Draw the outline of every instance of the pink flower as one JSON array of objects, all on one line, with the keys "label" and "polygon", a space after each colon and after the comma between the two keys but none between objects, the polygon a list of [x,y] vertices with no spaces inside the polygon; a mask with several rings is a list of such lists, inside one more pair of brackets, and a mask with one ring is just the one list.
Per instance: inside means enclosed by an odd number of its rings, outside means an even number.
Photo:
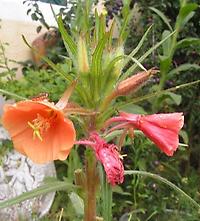
[{"label": "pink flower", "polygon": [[178,134],[184,123],[184,117],[182,113],[155,114],[144,116],[143,115],[124,113],[126,112],[121,112],[119,117],[114,117],[110,119],[107,123],[107,125],[108,125],[113,122],[121,122],[121,124],[117,125],[111,130],[121,128],[127,126],[139,129],[163,151],[166,155],[171,156],[172,156],[175,151],[177,150],[179,142]]},{"label": "pink flower", "polygon": [[87,140],[80,141],[76,142],[76,144],[80,144],[87,145],[91,146],[95,152],[96,156],[97,159],[103,164],[107,177],[109,183],[114,186],[115,184],[119,184],[123,182],[124,180],[124,169],[121,158],[116,146],[113,144],[109,144],[103,139],[95,132],[93,132],[92,134],[91,132],[89,139]]}]

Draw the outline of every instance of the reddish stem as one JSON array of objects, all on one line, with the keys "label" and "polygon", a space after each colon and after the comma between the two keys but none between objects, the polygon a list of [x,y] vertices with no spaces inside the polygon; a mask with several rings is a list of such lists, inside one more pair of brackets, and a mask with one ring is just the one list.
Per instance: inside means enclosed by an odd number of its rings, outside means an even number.
[{"label": "reddish stem", "polygon": [[98,177],[96,169],[96,161],[95,157],[92,155],[88,156],[86,164],[86,174],[85,193],[85,200],[84,215],[85,213],[84,221],[96,221],[96,192],[98,184]]}]

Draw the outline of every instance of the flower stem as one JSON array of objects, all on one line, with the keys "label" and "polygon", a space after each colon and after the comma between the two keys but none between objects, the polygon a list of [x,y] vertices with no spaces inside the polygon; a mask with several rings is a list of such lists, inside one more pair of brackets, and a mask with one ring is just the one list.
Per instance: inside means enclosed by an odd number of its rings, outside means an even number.
[{"label": "flower stem", "polygon": [[20,100],[27,100],[27,98],[21,96],[11,92],[1,89],[0,90],[0,95],[1,93],[7,95],[8,95],[12,97],[14,97]]},{"label": "flower stem", "polygon": [[96,221],[96,192],[98,185],[99,181],[97,172],[96,167],[96,160],[93,153],[89,150],[90,151],[86,151],[86,174],[85,193],[85,198],[84,215],[84,221]]}]

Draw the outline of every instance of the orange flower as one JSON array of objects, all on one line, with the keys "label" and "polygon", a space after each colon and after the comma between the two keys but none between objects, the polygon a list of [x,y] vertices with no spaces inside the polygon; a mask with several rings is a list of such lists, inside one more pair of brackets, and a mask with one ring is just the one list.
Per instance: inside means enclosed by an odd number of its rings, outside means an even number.
[{"label": "orange flower", "polygon": [[64,117],[64,113],[55,104],[51,103],[46,100],[36,100],[32,100],[22,101],[12,105],[5,105],[3,119],[2,119],[4,127],[8,130],[14,145],[14,148],[23,154],[27,156],[37,163],[45,163],[57,159],[62,160],[66,159],[75,141],[75,130],[72,122],[68,119]]}]

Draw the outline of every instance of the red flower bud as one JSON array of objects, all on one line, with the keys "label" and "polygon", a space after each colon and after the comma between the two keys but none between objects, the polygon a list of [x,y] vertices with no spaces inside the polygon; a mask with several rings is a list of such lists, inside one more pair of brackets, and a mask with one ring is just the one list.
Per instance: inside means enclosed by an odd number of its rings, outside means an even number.
[{"label": "red flower bud", "polygon": [[80,144],[87,145],[91,146],[94,150],[96,155],[96,158],[102,163],[106,173],[108,181],[111,185],[119,184],[123,182],[124,178],[124,169],[121,158],[116,146],[113,144],[106,143],[106,141],[99,136],[96,132],[92,132],[88,140],[80,141],[76,142],[76,144]]}]

